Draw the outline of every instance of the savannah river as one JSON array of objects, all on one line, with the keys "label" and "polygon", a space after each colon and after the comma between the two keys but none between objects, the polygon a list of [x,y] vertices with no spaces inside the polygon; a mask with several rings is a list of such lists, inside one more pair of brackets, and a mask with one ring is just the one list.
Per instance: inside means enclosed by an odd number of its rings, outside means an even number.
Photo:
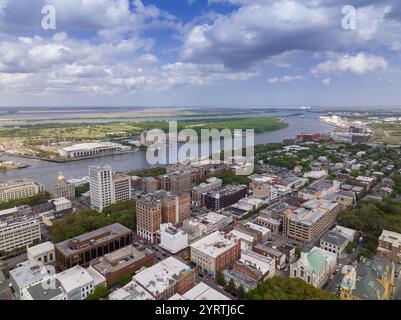
[{"label": "savannah river", "polygon": [[[12,156],[4,155],[0,157],[3,160],[9,160],[29,164],[30,167],[22,169],[8,171],[0,174],[0,180],[4,181],[17,178],[28,177],[43,183],[48,188],[54,184],[59,173],[62,172],[67,179],[71,177],[81,177],[87,175],[88,170],[88,166],[99,164],[110,164],[114,171],[127,171],[151,167],[147,162],[145,157],[146,153],[143,151],[137,151],[139,152],[108,156],[65,163],[55,163]],[[289,127],[276,131],[263,133],[255,135],[255,144],[262,144],[274,142],[281,142],[286,138],[294,138],[297,134],[302,132],[307,133],[332,131],[333,127],[319,121],[320,113],[310,112],[305,113],[305,119],[298,116],[290,116],[295,111],[276,111],[265,115],[261,114],[257,116],[279,116],[286,117]]]}]

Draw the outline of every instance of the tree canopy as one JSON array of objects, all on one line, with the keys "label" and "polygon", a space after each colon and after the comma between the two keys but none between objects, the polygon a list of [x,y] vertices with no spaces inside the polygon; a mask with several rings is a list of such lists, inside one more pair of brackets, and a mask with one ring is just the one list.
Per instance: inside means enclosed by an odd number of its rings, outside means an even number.
[{"label": "tree canopy", "polygon": [[367,256],[373,255],[376,250],[378,239],[381,234],[383,229],[396,232],[401,234],[401,202],[390,198],[388,199],[384,199],[382,202],[378,201],[360,202],[355,209],[349,209],[340,214],[339,220],[340,224],[360,231],[363,233],[364,241],[364,248],[365,246]]},{"label": "tree canopy", "polygon": [[101,213],[94,210],[89,210],[70,214],[63,218],[54,222],[50,229],[51,238],[53,242],[59,242],[100,228],[115,223],[119,223],[131,229],[135,229],[136,225],[136,205],[134,200],[129,200],[129,201],[117,203],[105,208]]},{"label": "tree canopy", "polygon": [[256,288],[248,292],[245,298],[248,300],[337,300],[336,296],[328,292],[321,289],[318,289],[298,278],[280,277],[274,277],[269,279],[261,284]]}]

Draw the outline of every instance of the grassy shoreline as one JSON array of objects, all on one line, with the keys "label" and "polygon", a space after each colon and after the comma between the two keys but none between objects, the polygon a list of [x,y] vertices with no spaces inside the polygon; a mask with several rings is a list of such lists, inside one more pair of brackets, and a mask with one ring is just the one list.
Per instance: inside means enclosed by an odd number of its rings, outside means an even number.
[{"label": "grassy shoreline", "polygon": [[[130,136],[137,135],[146,130],[157,128],[167,132],[169,128],[169,121],[144,121],[142,122],[122,122],[102,124],[90,124],[86,123],[72,124],[54,124],[30,125],[15,127],[0,127],[0,138],[15,139],[19,139],[23,140],[25,145],[38,145],[46,142],[71,141],[82,141],[108,139],[110,134],[114,132],[123,132]],[[253,129],[258,133],[279,130],[289,126],[278,117],[257,117],[253,118],[212,119],[190,120],[184,120],[178,121],[178,130],[190,128],[198,132],[202,129],[228,129],[232,130],[237,129]]]}]

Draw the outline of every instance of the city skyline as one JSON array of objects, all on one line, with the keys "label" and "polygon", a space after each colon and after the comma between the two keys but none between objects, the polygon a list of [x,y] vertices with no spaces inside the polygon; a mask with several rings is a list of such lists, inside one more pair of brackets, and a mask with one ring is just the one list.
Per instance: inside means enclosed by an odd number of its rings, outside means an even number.
[{"label": "city skyline", "polygon": [[[144,1],[112,0],[90,1],[37,1],[33,4],[18,0],[10,2],[2,0],[0,4],[0,89],[2,96],[1,106],[90,106],[107,105],[114,106],[254,106],[293,107],[305,105],[328,107],[398,107],[401,96],[397,84],[400,80],[401,22],[401,5],[394,0],[304,1],[216,0]],[[53,5],[56,13],[56,30],[44,30],[41,25],[43,18],[42,10],[45,5]],[[355,27],[351,8],[343,6],[352,6],[355,10]]]}]

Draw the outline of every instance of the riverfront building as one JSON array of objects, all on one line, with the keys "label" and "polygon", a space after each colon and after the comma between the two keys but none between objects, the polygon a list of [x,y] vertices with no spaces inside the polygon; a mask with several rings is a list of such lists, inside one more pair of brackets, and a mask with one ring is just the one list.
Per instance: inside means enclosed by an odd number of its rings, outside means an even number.
[{"label": "riverfront building", "polygon": [[40,183],[33,180],[24,178],[25,179],[19,179],[11,180],[4,182],[0,183],[0,202],[5,202],[18,199],[32,197],[39,194],[45,192],[44,185]]},{"label": "riverfront building", "polygon": [[68,158],[76,158],[89,157],[107,154],[110,154],[118,152],[122,152],[131,150],[131,148],[116,143],[106,142],[98,142],[94,143],[85,143],[72,145],[72,146],[59,149],[58,152],[61,157]]},{"label": "riverfront building", "polygon": [[114,203],[112,176],[112,170],[111,166],[107,165],[101,166],[89,166],[90,189],[91,207],[100,212],[106,207]]},{"label": "riverfront building", "polygon": [[41,239],[40,222],[36,219],[23,217],[10,220],[0,222],[0,252],[10,251],[19,248],[27,246],[25,245],[30,245],[36,241],[40,241]]}]

